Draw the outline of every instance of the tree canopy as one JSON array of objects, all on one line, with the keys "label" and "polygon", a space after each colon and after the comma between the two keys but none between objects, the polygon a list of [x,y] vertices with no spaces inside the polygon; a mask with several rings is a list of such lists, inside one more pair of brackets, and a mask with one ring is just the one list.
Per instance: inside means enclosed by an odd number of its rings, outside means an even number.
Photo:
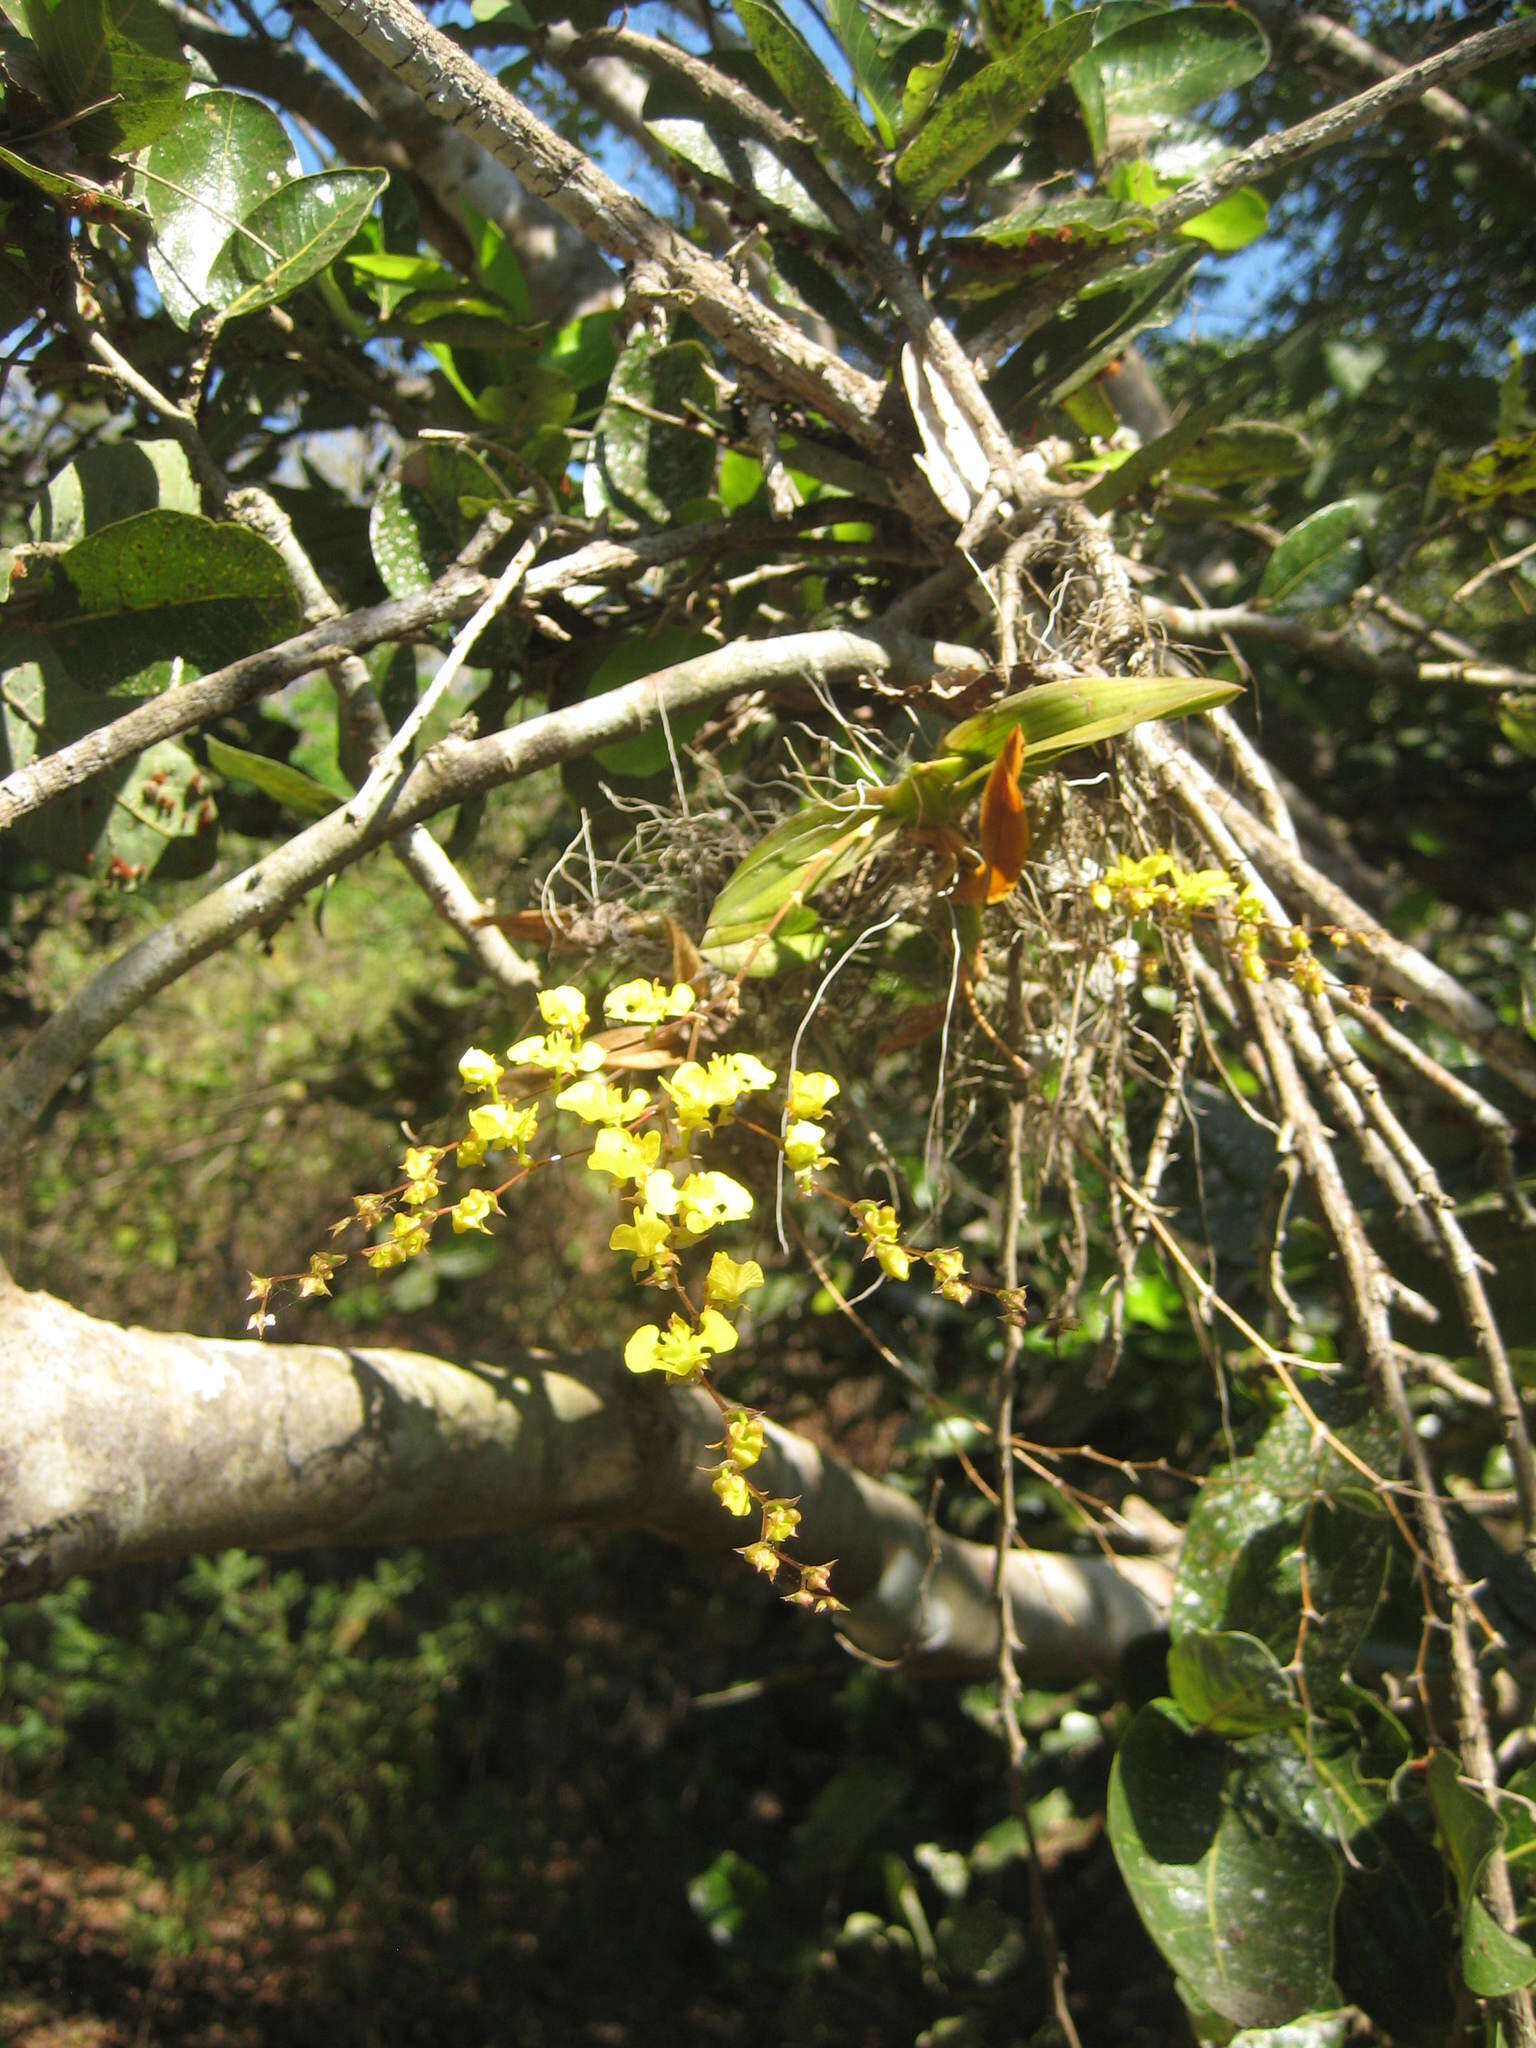
[{"label": "tree canopy", "polygon": [[[1536,419],[1529,378],[1536,20],[1511,7],[1446,11],[1029,0],[704,0],[625,15],[578,3],[5,0],[0,27],[1,538],[0,815],[15,987],[0,1114],[18,1190],[0,1340],[0,1592],[22,1599],[110,1565],[217,1547],[376,1543],[573,1523],[641,1527],[740,1564],[869,1658],[993,1684],[1000,1783],[1033,1863],[1025,1927],[1039,2036],[1076,2041],[1079,2003],[1035,1854],[1023,1688],[1096,1687],[1117,1744],[1102,1811],[1122,1880],[1202,2040],[1456,2039],[1475,2022],[1533,2048],[1531,1642],[1536,1534],[1530,1195]],[[301,1146],[272,1135],[230,1256],[249,1300],[197,1336],[128,1329],[29,1288],[79,1291],[27,1250],[26,1223],[60,1204],[68,1146],[110,1132],[131,1033],[222,957],[267,995],[287,969],[334,1025],[426,960],[392,1155],[348,1162],[351,1203],[308,1202]],[[100,1227],[134,1286],[177,1261],[175,1130],[149,1129]],[[457,1275],[513,1304],[501,1338],[445,1360],[349,1339],[382,1299],[406,1315]],[[362,867],[402,910],[371,973],[333,900]],[[880,1452],[839,1442],[832,1393],[858,1360],[882,1372]],[[166,1100],[218,1128],[232,1080],[161,1071]],[[1016,2038],[986,1986],[924,2040]],[[552,1240],[562,1281],[541,1324],[531,1245]],[[820,1401],[782,1420],[798,1358],[818,1360]]]}]

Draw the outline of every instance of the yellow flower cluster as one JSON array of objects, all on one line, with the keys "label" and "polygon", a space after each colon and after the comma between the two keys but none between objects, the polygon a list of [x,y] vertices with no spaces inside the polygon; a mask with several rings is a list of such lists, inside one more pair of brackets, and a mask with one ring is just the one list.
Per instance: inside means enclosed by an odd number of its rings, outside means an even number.
[{"label": "yellow flower cluster", "polygon": [[[584,1150],[587,1171],[607,1179],[624,1208],[608,1243],[629,1258],[634,1281],[671,1294],[666,1319],[643,1323],[629,1334],[622,1353],[629,1371],[704,1384],[715,1360],[738,1347],[738,1318],[765,1282],[762,1265],[714,1247],[701,1283],[685,1283],[684,1260],[712,1231],[751,1217],[754,1197],[741,1181],[698,1160],[697,1145],[738,1118],[743,1099],[773,1090],[779,1076],[755,1054],[740,1052],[644,1061],[665,1068],[652,1087],[629,1085],[621,1071],[635,1051],[625,1026],[652,1033],[690,1015],[696,998],[688,984],[636,979],[611,989],[603,1001],[608,1037],[593,1038],[586,996],[574,986],[550,987],[537,995],[541,1030],[516,1039],[500,1057],[480,1046],[467,1047],[457,1065],[468,1100],[458,1138],[440,1146],[410,1144],[395,1188],[354,1198],[354,1214],[334,1228],[359,1226],[374,1239],[360,1254],[378,1272],[396,1269],[429,1249],[434,1228],[446,1216],[455,1235],[488,1234],[506,1189],[532,1169],[566,1154],[536,1155],[546,1098],[591,1133]],[[741,1553],[770,1579],[786,1567],[798,1576],[788,1600],[818,1612],[836,1609],[827,1565],[805,1565],[782,1554],[801,1521],[796,1500],[773,1496],[750,1476],[765,1454],[763,1417],[730,1405],[710,1389],[726,1420],[712,1488],[730,1515],[759,1518],[759,1532]],[[790,1075],[777,1123],[777,1144],[802,1190],[815,1188],[817,1173],[836,1163],[828,1149],[828,1110],[841,1088],[831,1074],[796,1069]],[[902,1245],[893,1209],[863,1202],[851,1206],[870,1251],[888,1275],[905,1280],[918,1260],[931,1266],[937,1291],[959,1302],[970,1298],[959,1251],[912,1252]],[[470,1185],[452,1199],[442,1189],[449,1168],[476,1170],[495,1154],[516,1164],[499,1185]],[[290,1276],[302,1295],[325,1294],[345,1254],[316,1254],[306,1274]],[[266,1330],[274,1279],[251,1276],[252,1328]],[[747,1118],[747,1126],[766,1139],[774,1133]]]},{"label": "yellow flower cluster", "polygon": [[1269,979],[1273,963],[1263,952],[1266,936],[1290,955],[1285,967],[1289,979],[1309,995],[1323,992],[1324,972],[1312,953],[1312,936],[1303,925],[1277,931],[1267,918],[1264,900],[1252,885],[1241,886],[1223,869],[1188,870],[1168,851],[1157,851],[1137,860],[1121,857],[1105,870],[1090,886],[1091,901],[1103,912],[1118,907],[1134,916],[1160,914],[1187,928],[1194,917],[1223,905],[1232,918],[1230,951],[1240,974],[1257,984]]},{"label": "yellow flower cluster", "polygon": [[950,1247],[918,1252],[900,1243],[899,1223],[892,1205],[865,1200],[853,1203],[851,1211],[857,1233],[863,1238],[866,1248],[865,1256],[873,1256],[887,1279],[907,1281],[914,1263],[926,1264],[933,1274],[933,1292],[962,1306],[970,1300],[974,1291],[965,1278],[966,1268],[963,1253]]},{"label": "yellow flower cluster", "polygon": [[1137,916],[1156,911],[1179,913],[1186,917],[1239,895],[1237,883],[1222,869],[1187,870],[1167,851],[1158,851],[1137,860],[1120,857],[1091,884],[1090,899],[1103,912],[1118,905]]}]

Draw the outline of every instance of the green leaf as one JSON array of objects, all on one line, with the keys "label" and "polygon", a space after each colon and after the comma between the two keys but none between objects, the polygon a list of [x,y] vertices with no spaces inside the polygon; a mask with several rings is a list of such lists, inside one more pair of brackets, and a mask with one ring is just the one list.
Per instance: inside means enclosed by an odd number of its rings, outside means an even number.
[{"label": "green leaf", "polygon": [[1020,725],[1026,744],[1024,776],[1038,774],[1068,751],[1120,735],[1142,721],[1188,716],[1226,703],[1241,692],[1236,684],[1179,677],[1087,676],[1043,684],[1004,698],[949,731],[943,742],[946,753],[994,760],[1013,726]]},{"label": "green leaf", "polygon": [[484,459],[465,447],[433,442],[412,450],[380,490],[370,516],[369,539],[377,569],[391,597],[403,597],[431,586],[456,558],[478,528],[485,507],[511,501],[506,484]]},{"label": "green leaf", "polygon": [[1133,239],[1152,231],[1152,216],[1145,207],[1124,202],[1101,191],[1063,199],[1032,199],[975,229],[969,238],[1013,248],[1037,242],[1061,247],[1068,243],[1085,245]]},{"label": "green leaf", "polygon": [[1096,158],[1102,158],[1131,124],[1161,126],[1250,80],[1267,66],[1269,42],[1256,22],[1235,7],[1202,5],[1145,15],[1098,41],[1074,69],[1073,79]]},{"label": "green leaf", "polygon": [[[1345,1672],[1377,1609],[1388,1563],[1388,1528],[1361,1472],[1325,1441],[1315,1437],[1305,1417],[1288,1407],[1267,1429],[1253,1453],[1210,1477],[1191,1511],[1172,1600],[1170,1626],[1175,1642],[1202,1631],[1239,1631],[1259,1638],[1286,1665],[1301,1651],[1308,1699],[1320,1708],[1339,1691]],[[1320,1391],[1316,1400],[1335,1437],[1369,1470],[1393,1477],[1396,1456],[1388,1430],[1373,1417],[1329,1416],[1327,1399]],[[1303,1631],[1303,1556],[1311,1617]]]},{"label": "green leaf", "polygon": [[803,185],[759,136],[735,130],[713,115],[703,116],[692,96],[671,79],[660,79],[651,86],[642,109],[645,126],[665,147],[695,169],[725,184],[781,218],[823,234],[831,233],[833,223]]},{"label": "green leaf", "polygon": [[81,154],[128,155],[152,143],[176,122],[191,75],[174,22],[155,0],[24,0],[23,15],[58,109],[66,115],[103,101],[111,101],[72,126],[72,139]]},{"label": "green leaf", "polygon": [[1469,1989],[1479,1996],[1502,1996],[1536,1982],[1536,1956],[1526,1943],[1502,1929],[1480,1901],[1479,1890],[1489,1859],[1504,1840],[1504,1824],[1485,1797],[1461,1780],[1454,1759],[1444,1750],[1432,1754],[1426,1774],[1426,1787],[1463,1908],[1462,1973]]},{"label": "green leaf", "polygon": [[717,488],[722,506],[726,511],[736,511],[752,501],[763,487],[764,477],[761,460],[734,449],[727,449],[721,457]]},{"label": "green leaf", "polygon": [[867,175],[878,164],[878,151],[855,107],[830,77],[813,51],[777,8],[758,0],[742,0],[734,9],[759,60],[796,115],[804,120],[815,136],[817,145],[850,170]]},{"label": "green leaf", "polygon": [[750,1923],[772,1910],[774,1887],[758,1868],[729,1848],[689,1882],[687,1893],[690,1909],[706,1925],[711,1939],[718,1947],[728,1947],[745,1931]]},{"label": "green leaf", "polygon": [[1107,1812],[1110,1844],[1139,1915],[1174,1971],[1210,2009],[1240,2026],[1280,2026],[1320,2007],[1333,2005],[1331,1921],[1340,1883],[1340,1860],[1331,1848],[1309,1831],[1226,1798],[1227,1746],[1184,1732],[1169,1702],[1156,1702],[1139,1712],[1112,1769]]},{"label": "green leaf", "polygon": [[812,310],[825,318],[843,340],[851,342],[876,361],[882,357],[885,345],[865,317],[865,310],[850,295],[829,265],[783,239],[772,250],[772,263],[778,273]]},{"label": "green leaf", "polygon": [[1101,515],[1168,469],[1185,451],[1195,446],[1240,398],[1236,392],[1211,400],[1191,409],[1166,432],[1130,452],[1126,458],[1093,485],[1083,500],[1092,512]]},{"label": "green leaf", "polygon": [[1373,342],[1357,343],[1342,339],[1333,339],[1323,343],[1323,356],[1329,375],[1345,397],[1353,401],[1360,398],[1386,363],[1388,352],[1383,344]]},{"label": "green leaf", "polygon": [[1356,499],[1345,499],[1319,509],[1290,529],[1270,555],[1255,595],[1282,616],[1321,608],[1347,597],[1365,578],[1368,572],[1364,535],[1365,519],[1362,506]]},{"label": "green leaf", "polygon": [[979,15],[984,38],[990,48],[1008,53],[1040,32],[1046,26],[1047,10],[1046,0],[980,0]]},{"label": "green leaf", "polygon": [[805,959],[804,942],[816,925],[815,915],[803,907],[807,898],[858,862],[899,828],[883,806],[855,799],[811,802],[769,834],[742,862],[713,904],[700,948],[708,959],[726,972],[745,971],[757,977],[776,973]]},{"label": "green leaf", "polygon": [[892,148],[901,110],[901,92],[894,73],[877,40],[865,0],[826,0],[826,11],[833,34],[847,59],[855,82],[869,104],[884,148]]},{"label": "green leaf", "polygon": [[478,283],[500,303],[516,324],[529,325],[533,323],[533,308],[524,276],[509,238],[497,223],[478,211],[468,200],[461,199],[460,205],[475,242],[474,271]]},{"label": "green leaf", "polygon": [[1183,288],[1203,260],[1198,249],[1175,249],[1151,260],[1116,270],[1085,289],[1055,321],[1013,352],[988,385],[995,404],[1010,418],[1027,417],[1042,405],[1059,401],[1121,352],[1128,341],[1145,328],[1171,318]]},{"label": "green leaf", "polygon": [[1242,1632],[1189,1630],[1172,1644],[1168,1659],[1169,1683],[1177,1704],[1194,1724],[1224,1735],[1243,1736],[1290,1724],[1301,1718],[1301,1709],[1291,1682],[1268,1647],[1256,1638]]},{"label": "green leaf", "polygon": [[1357,2004],[1403,2048],[1444,2048],[1453,2018],[1454,1930],[1444,1909],[1445,1871],[1434,1844],[1428,1805],[1401,1766],[1410,1752],[1406,1739],[1372,1701],[1343,1695],[1355,1712],[1347,1723],[1334,1718],[1248,1740],[1241,1748],[1243,1787],[1276,1813],[1339,1847],[1344,1853],[1343,1885],[1335,1915],[1335,1977],[1343,1997]]},{"label": "green leaf", "polygon": [[453,281],[456,275],[439,260],[419,255],[384,251],[349,253],[345,258],[348,268],[360,277],[385,282],[411,290],[426,290]]},{"label": "green leaf", "polygon": [[[161,868],[185,877],[206,870],[217,852],[216,810],[191,755],[178,743],[166,740],[51,800],[14,827],[15,840],[55,867],[106,882],[140,882]],[[114,715],[113,707],[71,683],[53,639],[24,636],[8,639],[0,653],[0,772],[10,772],[83,736]]]},{"label": "green leaf", "polygon": [[302,615],[278,550],[247,528],[173,510],[148,510],[87,535],[54,561],[36,599],[28,597],[46,619],[51,642],[71,681],[91,691],[138,695],[158,690],[170,679],[161,666],[174,661],[196,672],[216,667],[297,630]]},{"label": "green leaf", "polygon": [[1467,1907],[1463,1936],[1462,1969],[1468,1988],[1479,1997],[1500,1997],[1536,1983],[1536,1954],[1526,1942],[1502,1929],[1479,1899],[1474,1898]]},{"label": "green leaf", "polygon": [[1497,716],[1500,729],[1506,739],[1522,754],[1536,760],[1536,693],[1511,693],[1500,700]]},{"label": "green leaf", "polygon": [[1314,458],[1311,444],[1296,430],[1270,421],[1235,421],[1201,434],[1188,449],[1176,455],[1169,472],[1177,482],[1212,488],[1226,487],[1305,473]]},{"label": "green leaf", "polygon": [[900,137],[908,137],[927,116],[943,85],[961,45],[958,29],[951,28],[942,35],[936,28],[921,31],[902,46],[902,58],[909,61],[902,89],[901,113],[898,128]]},{"label": "green leaf", "polygon": [[307,816],[321,816],[336,808],[338,797],[302,771],[291,766],[229,744],[210,734],[205,741],[209,766],[226,781],[241,784],[273,799],[288,809]]},{"label": "green leaf", "polygon": [[1358,501],[1368,515],[1368,545],[1372,565],[1379,575],[1394,567],[1406,557],[1424,524],[1425,493],[1421,484],[1406,481],[1377,496],[1362,493]]},{"label": "green leaf", "polygon": [[29,513],[28,526],[34,541],[66,545],[140,512],[160,508],[196,514],[200,497],[183,445],[169,439],[103,443],[87,449],[49,481],[43,496]]},{"label": "green leaf", "polygon": [[137,234],[144,226],[144,212],[126,201],[112,188],[81,175],[47,169],[0,145],[0,165],[66,210],[94,223],[112,223],[128,234]]},{"label": "green leaf", "polygon": [[188,328],[203,308],[221,303],[210,285],[210,272],[236,226],[274,192],[299,175],[299,162],[280,120],[260,100],[219,89],[191,97],[176,124],[150,151],[144,164],[145,201],[157,234],[148,259],[151,272],[170,318]]},{"label": "green leaf", "polygon": [[1264,234],[1268,223],[1269,208],[1262,195],[1252,188],[1243,188],[1232,193],[1182,224],[1177,232],[1185,238],[1199,241],[1218,253],[1232,253],[1248,246]]},{"label": "green leaf", "polygon": [[544,348],[540,357],[541,363],[560,372],[574,392],[579,395],[596,384],[606,388],[617,359],[614,337],[615,314],[607,309],[580,316],[558,330]]},{"label": "green leaf", "polygon": [[208,272],[208,287],[225,323],[289,297],[339,256],[367,217],[388,183],[388,173],[381,170],[335,170],[292,180],[250,211],[219,253]]},{"label": "green leaf", "polygon": [[1536,429],[1526,434],[1499,439],[1462,465],[1444,463],[1435,471],[1434,490],[1456,502],[1485,506],[1503,499],[1522,499],[1536,494]]},{"label": "green leaf", "polygon": [[1091,25],[1087,17],[1070,15],[1004,58],[994,61],[943,98],[935,112],[897,160],[894,174],[897,187],[910,210],[919,214],[963,179],[980,161],[1016,130],[1023,118],[1067,72],[1091,41]]},{"label": "green leaf", "polygon": [[[650,635],[630,637],[600,660],[588,680],[583,695],[593,698],[717,648],[719,642],[700,632],[666,626]],[[632,737],[599,749],[594,757],[600,767],[614,774],[640,778],[669,773],[672,762],[665,731],[658,724]],[[707,709],[697,709],[670,721],[673,745],[680,748],[693,738],[708,716]]]},{"label": "green leaf", "polygon": [[658,413],[678,420],[708,413],[714,399],[705,350],[698,342],[665,343],[642,333],[630,342],[617,364],[597,422],[596,435],[584,475],[584,507],[589,518],[610,510],[630,520],[666,524],[682,506],[709,493],[713,480],[717,448],[701,420],[697,429],[665,423],[651,416]]},{"label": "green leaf", "polygon": [[576,395],[566,378],[557,370],[541,364],[531,364],[521,370],[514,381],[504,384],[488,384],[480,390],[474,407],[478,417],[499,430],[499,437],[520,451],[543,430],[562,427],[575,411]]}]

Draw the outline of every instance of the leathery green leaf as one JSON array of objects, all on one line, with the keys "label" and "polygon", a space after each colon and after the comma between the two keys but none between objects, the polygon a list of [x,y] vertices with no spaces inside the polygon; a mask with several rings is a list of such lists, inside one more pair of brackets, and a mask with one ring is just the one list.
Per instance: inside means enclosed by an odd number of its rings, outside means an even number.
[{"label": "leathery green leaf", "polygon": [[225,322],[285,299],[327,267],[341,253],[366,218],[389,182],[386,171],[345,169],[291,180],[251,210],[226,242],[207,274],[210,295]]},{"label": "leathery green leaf", "polygon": [[1159,1701],[1140,1711],[1113,1766],[1108,1801],[1108,1831],[1116,1860],[1142,1920],[1178,1976],[1212,2010],[1240,2027],[1275,2027],[1337,2001],[1332,1984],[1332,1916],[1341,1881],[1341,1858],[1314,1833],[1227,1796],[1233,1750],[1227,1745],[1185,1731],[1171,1702]]},{"label": "leathery green leaf", "polygon": [[993,62],[940,100],[938,107],[898,159],[894,171],[897,186],[910,209],[919,214],[965,177],[987,154],[1010,135],[1087,48],[1093,31],[1087,16],[1073,16],[1061,20],[1008,55]]},{"label": "leathery green leaf", "polygon": [[1169,1650],[1169,1680],[1176,1702],[1196,1725],[1227,1735],[1243,1736],[1282,1726],[1300,1719],[1300,1708],[1293,1687],[1272,1651],[1256,1637],[1237,1631],[1202,1630],[1186,1633]]},{"label": "leathery green leaf", "polygon": [[764,0],[742,0],[734,9],[758,59],[793,108],[816,134],[818,145],[854,171],[870,172],[878,163],[878,150],[853,105],[832,79],[809,46],[778,9],[764,4]]},{"label": "leathery green leaf", "polygon": [[1345,499],[1319,509],[1290,529],[1270,555],[1256,593],[1278,613],[1289,614],[1323,607],[1347,597],[1366,578],[1365,511],[1355,499]]}]

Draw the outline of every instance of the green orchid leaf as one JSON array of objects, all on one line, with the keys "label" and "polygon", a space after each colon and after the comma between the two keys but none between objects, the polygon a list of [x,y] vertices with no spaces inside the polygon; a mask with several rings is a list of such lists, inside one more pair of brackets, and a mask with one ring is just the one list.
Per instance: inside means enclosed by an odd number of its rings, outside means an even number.
[{"label": "green orchid leaf", "polygon": [[810,803],[770,833],[739,866],[712,906],[701,946],[704,956],[724,971],[764,976],[801,963],[807,956],[804,948],[818,927],[814,914],[807,909],[807,898],[865,858],[899,829],[899,823],[880,803],[857,798]]},{"label": "green orchid leaf", "polygon": [[1069,751],[1115,737],[1143,721],[1187,716],[1228,703],[1241,692],[1235,684],[1182,677],[1126,677],[1089,675],[1045,684],[1006,697],[950,730],[943,742],[947,753],[994,760],[1015,723],[1022,729],[1025,741],[1024,777],[1039,773]]}]

